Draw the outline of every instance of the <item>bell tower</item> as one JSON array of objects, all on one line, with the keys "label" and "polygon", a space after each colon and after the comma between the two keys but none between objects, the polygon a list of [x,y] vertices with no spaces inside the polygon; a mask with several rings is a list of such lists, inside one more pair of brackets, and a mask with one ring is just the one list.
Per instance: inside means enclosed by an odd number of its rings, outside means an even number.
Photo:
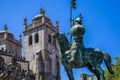
[{"label": "bell tower", "polygon": [[36,15],[33,19],[31,24],[29,25],[27,25],[27,19],[25,16],[24,21],[24,51],[25,59],[28,61],[30,61],[30,69],[33,70],[34,73],[36,73],[36,80],[58,80],[60,79],[59,64],[59,60],[58,62],[59,56],[57,46],[58,44],[56,40],[51,36],[52,33],[57,32],[58,32],[59,29],[58,20],[56,22],[56,26],[53,26],[53,25],[50,20],[45,14],[45,13],[44,9],[40,9],[40,14]]}]

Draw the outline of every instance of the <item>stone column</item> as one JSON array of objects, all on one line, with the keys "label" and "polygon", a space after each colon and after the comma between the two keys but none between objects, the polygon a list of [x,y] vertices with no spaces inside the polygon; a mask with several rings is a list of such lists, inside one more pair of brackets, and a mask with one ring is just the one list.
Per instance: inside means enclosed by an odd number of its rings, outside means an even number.
[{"label": "stone column", "polygon": [[39,58],[40,52],[39,52],[37,53],[36,54],[36,74],[35,78],[36,76],[35,80],[40,80],[39,68],[40,62],[39,63],[40,59],[40,56]]}]

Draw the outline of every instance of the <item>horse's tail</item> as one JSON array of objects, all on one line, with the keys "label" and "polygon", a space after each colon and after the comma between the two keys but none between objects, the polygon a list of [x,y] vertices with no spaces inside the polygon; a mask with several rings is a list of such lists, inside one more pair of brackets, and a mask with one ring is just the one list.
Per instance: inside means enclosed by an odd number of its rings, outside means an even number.
[{"label": "horse's tail", "polygon": [[108,70],[111,74],[114,74],[114,71],[112,69],[111,58],[109,54],[107,53],[103,53],[104,57],[104,60]]}]

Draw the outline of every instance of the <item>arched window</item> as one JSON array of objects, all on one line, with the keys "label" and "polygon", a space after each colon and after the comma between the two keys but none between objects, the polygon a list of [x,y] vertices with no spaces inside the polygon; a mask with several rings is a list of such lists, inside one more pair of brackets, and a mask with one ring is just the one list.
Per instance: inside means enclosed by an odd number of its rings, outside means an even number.
[{"label": "arched window", "polygon": [[35,35],[34,41],[35,39],[35,43],[38,43],[39,41],[39,34],[37,32]]},{"label": "arched window", "polygon": [[51,35],[49,33],[48,38],[48,42],[51,43]]},{"label": "arched window", "polygon": [[1,50],[4,51],[4,48],[2,46]]},{"label": "arched window", "polygon": [[6,48],[5,50],[6,54],[8,51]]},{"label": "arched window", "polygon": [[29,45],[32,45],[32,36],[30,34],[29,38],[28,43],[29,41]]}]

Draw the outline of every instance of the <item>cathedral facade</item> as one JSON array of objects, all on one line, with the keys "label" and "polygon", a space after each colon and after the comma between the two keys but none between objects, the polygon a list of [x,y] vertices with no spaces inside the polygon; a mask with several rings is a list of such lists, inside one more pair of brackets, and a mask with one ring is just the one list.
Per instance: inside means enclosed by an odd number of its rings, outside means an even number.
[{"label": "cathedral facade", "polygon": [[[44,9],[41,9],[39,14],[34,17],[31,24],[29,26],[27,23],[27,19],[25,16],[24,21],[24,32],[23,30],[24,39],[23,44],[24,42],[23,50],[24,48],[24,56],[22,56],[22,37],[20,34],[20,39],[18,40],[15,39],[13,34],[9,32],[8,33],[7,25],[4,25],[4,30],[0,30],[0,68],[0,80],[4,80],[10,77],[15,71],[12,70],[16,70],[20,72],[20,74],[15,76],[21,76],[24,78],[17,78],[17,79],[22,80],[60,80],[60,67],[58,49],[57,45],[58,45],[57,41],[51,35],[52,33],[60,31],[59,30],[58,20],[57,22],[56,20],[56,26],[53,26],[53,25],[50,20],[45,14],[45,13]],[[5,72],[10,72],[11,69],[11,74],[7,74],[10,76],[6,76],[5,78]],[[30,75],[34,76],[34,78],[31,78]],[[9,66],[11,66],[9,71]],[[16,79],[11,79],[12,80],[16,80]],[[15,69],[14,69],[13,69],[14,66]],[[20,69],[18,68],[20,67]],[[18,66],[19,64],[19,67]]]}]

